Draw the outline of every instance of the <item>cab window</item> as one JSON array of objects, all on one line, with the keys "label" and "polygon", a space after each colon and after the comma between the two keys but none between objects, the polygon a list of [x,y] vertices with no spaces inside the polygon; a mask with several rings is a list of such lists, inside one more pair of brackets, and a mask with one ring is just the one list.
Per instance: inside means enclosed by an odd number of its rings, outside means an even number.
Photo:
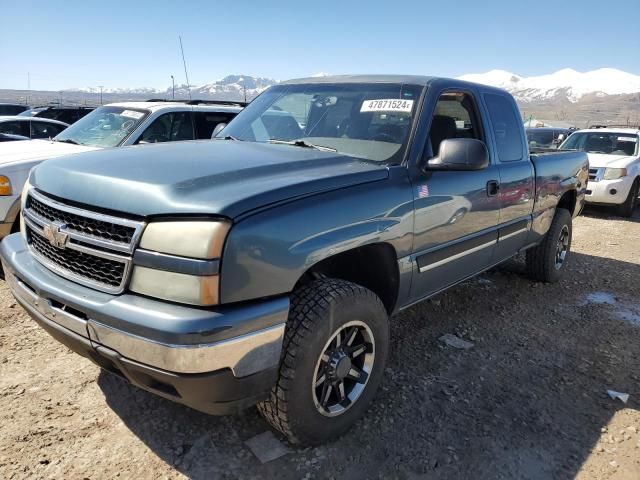
[{"label": "cab window", "polygon": [[431,144],[433,156],[437,156],[442,142],[447,139],[460,138],[472,138],[482,140],[482,135],[478,116],[473,98],[470,94],[463,92],[445,92],[439,97],[432,120],[429,136]]},{"label": "cab window", "polygon": [[31,124],[31,138],[34,139],[53,138],[65,129],[65,126],[61,125],[53,124],[45,122],[33,121],[32,119]]},{"label": "cab window", "polygon": [[484,97],[488,109],[497,148],[498,157],[501,162],[509,162],[521,160],[523,157],[523,152],[524,148],[521,135],[522,127],[522,123],[515,113],[514,105],[506,96],[498,94],[485,94]]},{"label": "cab window", "polygon": [[221,123],[228,123],[235,117],[236,113],[212,112],[194,112],[194,116],[197,139],[210,139],[216,126]]},{"label": "cab window", "polygon": [[187,140],[194,140],[194,131],[190,112],[172,112],[160,116],[143,132],[138,142],[141,143],[154,143]]},{"label": "cab window", "polygon": [[26,137],[30,136],[28,121],[9,121],[5,122],[0,122],[0,133],[8,134],[19,135]]}]

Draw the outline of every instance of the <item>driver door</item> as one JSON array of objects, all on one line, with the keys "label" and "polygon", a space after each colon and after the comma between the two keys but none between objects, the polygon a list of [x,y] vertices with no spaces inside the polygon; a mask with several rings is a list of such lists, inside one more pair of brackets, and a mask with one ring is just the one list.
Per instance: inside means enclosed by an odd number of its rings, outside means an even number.
[{"label": "driver door", "polygon": [[[414,251],[415,267],[410,296],[413,301],[434,293],[488,267],[496,245],[500,209],[498,193],[499,170],[492,158],[489,166],[482,170],[468,171],[423,171],[418,168],[413,180],[415,219]],[[442,141],[453,138],[474,138],[485,142],[485,130],[481,124],[475,95],[468,91],[446,91],[441,94],[432,114],[427,148],[427,157],[437,156]]]}]

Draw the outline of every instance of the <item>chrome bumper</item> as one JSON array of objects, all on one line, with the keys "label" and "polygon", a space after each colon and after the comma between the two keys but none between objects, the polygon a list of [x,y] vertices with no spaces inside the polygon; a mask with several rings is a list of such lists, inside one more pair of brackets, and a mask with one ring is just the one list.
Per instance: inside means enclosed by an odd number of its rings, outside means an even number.
[{"label": "chrome bumper", "polygon": [[211,344],[189,345],[177,345],[154,342],[110,327],[91,319],[84,319],[70,313],[48,300],[38,296],[10,272],[6,272],[6,280],[18,302],[32,315],[38,315],[88,339],[93,343],[107,347],[117,352],[124,357],[150,366],[177,373],[202,373],[230,368],[236,377],[244,377],[278,364],[281,350],[285,324],[283,323],[254,332]]},{"label": "chrome bumper", "polygon": [[[277,366],[279,362],[288,310],[288,299],[266,301],[258,305],[239,306],[233,309],[214,311],[177,306],[130,295],[110,296],[73,283],[47,270],[33,259],[19,235],[12,235],[1,243],[0,252],[7,282],[14,296],[31,316],[49,323],[53,323],[88,340],[94,348],[104,346],[133,361],[170,372],[187,374],[211,372],[230,368],[235,377],[244,377]],[[160,332],[167,338],[174,338],[179,341],[160,341],[107,324],[135,326],[133,322],[138,320],[150,323],[155,318],[158,324],[166,323],[169,327],[183,330]],[[225,335],[221,340],[205,343],[197,342],[207,336]],[[266,327],[252,330],[253,325],[261,325]]]}]

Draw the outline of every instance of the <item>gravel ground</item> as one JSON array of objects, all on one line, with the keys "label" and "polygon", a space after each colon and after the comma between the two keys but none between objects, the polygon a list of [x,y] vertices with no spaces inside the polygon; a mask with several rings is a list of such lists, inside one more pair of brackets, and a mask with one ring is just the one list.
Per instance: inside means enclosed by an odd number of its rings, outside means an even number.
[{"label": "gravel ground", "polygon": [[[383,387],[367,415],[348,434],[331,444],[311,449],[290,448],[287,454],[263,465],[244,442],[270,429],[253,408],[236,417],[210,417],[136,389],[67,350],[38,328],[14,301],[3,282],[0,287],[0,479],[27,478],[351,478],[597,478],[640,479],[640,211],[632,221],[611,217],[604,211],[590,211],[575,221],[573,253],[566,277],[559,285],[534,284],[523,276],[520,258],[399,315],[392,320],[392,349]],[[437,340],[448,332],[475,344],[468,350],[454,349]],[[631,394],[627,404],[607,397],[608,388]]]}]

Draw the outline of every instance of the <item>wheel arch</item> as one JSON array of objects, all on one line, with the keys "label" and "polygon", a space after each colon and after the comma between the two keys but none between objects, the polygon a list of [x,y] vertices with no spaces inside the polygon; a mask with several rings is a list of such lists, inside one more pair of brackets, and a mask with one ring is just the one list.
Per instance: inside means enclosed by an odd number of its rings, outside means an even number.
[{"label": "wheel arch", "polygon": [[395,247],[385,242],[378,242],[364,245],[344,251],[323,259],[309,267],[297,281],[294,287],[295,290],[319,278],[326,277],[349,281],[367,288],[375,293],[381,300],[389,314],[393,312],[397,304],[400,286],[400,274]]},{"label": "wheel arch", "polygon": [[577,191],[574,189],[570,189],[562,194],[559,200],[556,208],[563,208],[567,210],[574,216],[576,212],[577,200]]}]

